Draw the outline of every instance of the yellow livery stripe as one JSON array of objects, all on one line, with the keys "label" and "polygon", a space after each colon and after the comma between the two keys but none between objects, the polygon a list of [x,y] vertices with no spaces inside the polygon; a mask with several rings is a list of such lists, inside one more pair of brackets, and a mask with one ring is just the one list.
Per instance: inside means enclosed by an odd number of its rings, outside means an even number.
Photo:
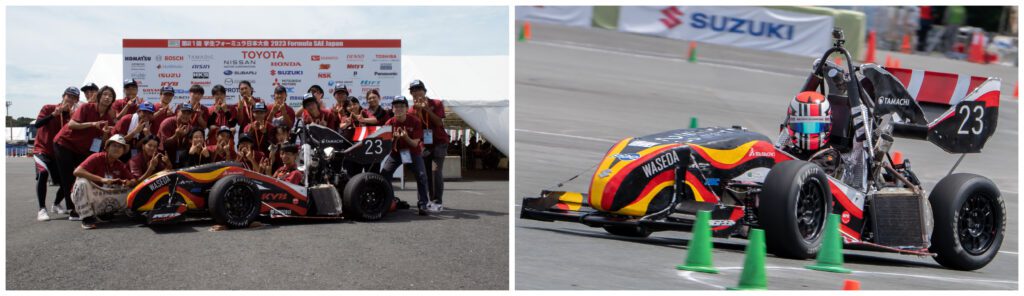
[{"label": "yellow livery stripe", "polygon": [[723,150],[709,148],[694,144],[689,144],[692,146],[698,147],[716,162],[729,165],[734,164],[741,160],[758,141],[754,140],[746,143],[733,149]]},{"label": "yellow livery stripe", "polygon": [[645,215],[649,204],[657,194],[658,194],[665,188],[672,185],[674,182],[674,180],[669,180],[661,183],[656,186],[649,192],[638,201],[629,205],[616,212],[618,213],[633,216],[641,216]]}]

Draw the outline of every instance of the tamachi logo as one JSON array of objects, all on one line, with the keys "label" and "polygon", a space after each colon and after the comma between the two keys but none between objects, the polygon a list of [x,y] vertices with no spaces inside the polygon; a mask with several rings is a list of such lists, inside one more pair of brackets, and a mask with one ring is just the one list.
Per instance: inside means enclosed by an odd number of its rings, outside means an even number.
[{"label": "tamachi logo", "polygon": [[893,105],[904,106],[910,106],[910,99],[908,98],[896,98],[890,97],[880,96],[878,100],[879,104]]},{"label": "tamachi logo", "polygon": [[792,40],[794,35],[795,28],[792,24],[775,23],[729,16],[711,15],[699,12],[696,12],[691,15],[690,27],[697,29],[710,29],[718,32],[740,34],[759,37],[774,38],[785,40]]}]

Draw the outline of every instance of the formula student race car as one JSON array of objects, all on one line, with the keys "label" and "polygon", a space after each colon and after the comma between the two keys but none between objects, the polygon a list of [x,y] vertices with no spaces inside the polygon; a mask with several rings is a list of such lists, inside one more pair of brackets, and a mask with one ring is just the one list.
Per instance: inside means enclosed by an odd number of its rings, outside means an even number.
[{"label": "formula student race car", "polygon": [[[589,193],[544,191],[537,197],[525,197],[520,215],[523,219],[578,222],[620,236],[647,237],[652,231],[691,230],[698,210],[710,211],[712,232],[715,237],[745,237],[750,228],[765,229],[768,250],[780,257],[803,259],[815,257],[821,245],[826,218],[831,212],[841,216],[840,231],[846,247],[932,257],[947,269],[972,270],[982,268],[996,256],[1004,235],[1006,212],[998,187],[986,177],[967,173],[952,173],[956,166],[926,195],[908,160],[895,163],[888,153],[895,137],[926,140],[953,154],[979,153],[995,129],[999,102],[999,79],[961,79],[964,85],[943,100],[938,97],[939,90],[917,89],[910,93],[898,76],[907,69],[886,69],[869,63],[855,68],[843,44],[842,30],[832,32],[836,44],[818,60],[802,91],[820,90],[832,106],[830,146],[802,160],[780,148],[784,135],[774,144],[768,137],[735,126],[673,130],[645,136],[626,138],[616,143],[600,161],[590,183]],[[932,121],[926,121],[920,102],[944,102],[952,106]],[[954,74],[914,71],[913,88],[922,86],[921,79],[957,78]],[[834,52],[845,57],[846,70],[827,60]]]},{"label": "formula student race car", "polygon": [[245,227],[260,215],[276,218],[280,217],[379,220],[387,214],[395,200],[390,180],[376,173],[368,172],[351,175],[344,169],[344,164],[349,161],[361,164],[379,163],[390,152],[392,143],[390,127],[381,127],[354,144],[335,131],[320,125],[297,126],[296,136],[302,143],[298,158],[299,170],[304,171],[304,184],[293,184],[243,168],[239,163],[227,161],[196,166],[157,174],[141,182],[129,193],[126,203],[130,215],[144,218],[148,224],[164,224],[182,220],[188,214],[210,215],[218,223],[234,228]]}]

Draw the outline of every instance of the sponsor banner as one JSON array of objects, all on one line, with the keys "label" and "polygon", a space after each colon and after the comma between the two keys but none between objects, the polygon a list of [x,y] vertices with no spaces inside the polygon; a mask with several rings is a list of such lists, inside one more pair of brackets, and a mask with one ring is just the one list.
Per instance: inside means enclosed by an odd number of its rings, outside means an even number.
[{"label": "sponsor banner", "polygon": [[584,27],[591,27],[593,15],[593,7],[589,6],[516,6],[515,13],[516,20],[531,21],[531,22],[557,24],[569,26]]},{"label": "sponsor banner", "polygon": [[391,99],[401,94],[401,41],[397,39],[365,40],[316,40],[212,39],[123,39],[123,75],[140,80],[140,96],[152,102],[159,101],[159,89],[163,86],[175,87],[175,103],[186,102],[189,96],[188,89],[193,85],[202,85],[205,90],[204,105],[212,105],[212,86],[219,84],[227,88],[227,103],[236,105],[238,98],[238,84],[245,79],[252,84],[255,97],[268,101],[273,101],[273,89],[279,85],[288,89],[288,104],[293,107],[299,107],[304,93],[315,83],[325,90],[324,101],[326,108],[335,104],[331,89],[344,86],[363,101],[367,90],[377,89],[382,95],[381,104],[389,109]]},{"label": "sponsor banner", "polygon": [[833,26],[833,18],[829,16],[814,15],[755,7],[663,6],[624,6],[620,10],[618,27],[620,31],[660,36],[675,39],[699,41],[708,43],[788,53],[805,56],[818,56],[831,46],[831,33]]}]

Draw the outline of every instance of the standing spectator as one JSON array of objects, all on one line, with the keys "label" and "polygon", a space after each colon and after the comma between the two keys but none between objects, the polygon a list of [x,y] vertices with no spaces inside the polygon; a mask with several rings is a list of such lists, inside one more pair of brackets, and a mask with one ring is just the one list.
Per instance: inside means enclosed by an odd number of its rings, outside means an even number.
[{"label": "standing spectator", "polygon": [[[127,144],[121,135],[115,135],[105,142],[105,150],[91,155],[73,170],[74,177],[79,178],[71,195],[76,205],[76,212],[81,213],[82,219],[82,229],[96,229],[97,216],[110,213],[100,212],[109,209],[107,204],[112,203],[119,205],[115,209],[124,209],[124,203],[123,194],[127,193],[127,189],[137,184],[138,180],[133,178],[127,165],[119,160],[120,156],[127,152]],[[105,100],[101,89],[100,101]]]},{"label": "standing spectator", "polygon": [[253,120],[244,128],[244,132],[252,136],[254,141],[255,149],[264,153],[267,153],[270,145],[273,140],[272,129],[270,122],[266,119],[267,113],[267,109],[264,103],[260,102],[254,104],[252,112],[253,116]]},{"label": "standing spectator", "polygon": [[154,105],[155,110],[156,110],[153,116],[153,123],[156,128],[167,118],[174,116],[176,111],[178,108],[172,106],[175,90],[169,86],[161,87],[161,92],[160,101]]},{"label": "standing spectator", "polygon": [[408,114],[408,100],[400,96],[393,100],[392,104],[394,115],[386,124],[392,128],[392,133],[395,143],[392,151],[382,167],[381,174],[389,181],[393,178],[394,172],[403,164],[412,164],[412,170],[417,181],[418,211],[419,215],[427,215],[428,207],[434,205],[429,200],[427,178],[422,157],[421,158],[423,133],[422,124],[416,116]]},{"label": "standing spectator", "polygon": [[116,114],[115,119],[120,119],[126,115],[135,113],[139,105],[145,101],[137,96],[138,90],[138,82],[134,79],[129,79],[124,81],[123,85],[124,95],[124,99],[115,101],[112,107]]},{"label": "standing spectator", "polygon": [[239,93],[239,101],[236,107],[236,117],[238,126],[243,129],[253,120],[253,106],[258,102],[262,102],[261,99],[253,97],[253,89],[250,82],[246,80],[244,80],[238,83]]},{"label": "standing spectator", "polygon": [[426,96],[427,89],[422,81],[416,79],[409,85],[409,90],[414,99],[414,106],[410,112],[423,120],[424,134],[423,138],[424,150],[424,159],[432,200],[437,206],[442,207],[444,186],[443,173],[443,167],[447,152],[448,144],[450,139],[444,127],[443,120],[445,113],[443,103],[439,100],[430,98]]},{"label": "standing spectator", "polygon": [[918,39],[918,43],[917,50],[922,52],[925,51],[926,46],[928,37],[928,34],[932,27],[933,21],[931,6],[919,6],[920,13],[919,24],[919,28],[917,32]]},{"label": "standing spectator", "polygon": [[[48,177],[56,183],[61,184],[53,145],[56,135],[72,118],[71,110],[78,104],[80,91],[73,86],[67,88],[62,95],[62,101],[58,104],[49,104],[42,107],[35,122],[37,130],[33,148],[33,155],[36,165],[36,187],[39,209],[36,220],[43,221],[49,220],[45,204]],[[59,203],[65,199],[71,200],[67,196],[68,192],[64,191],[64,187],[60,187],[54,200],[53,211],[58,214],[65,214],[65,209]]]},{"label": "standing spectator", "polygon": [[181,167],[185,162],[189,147],[190,134],[187,133],[196,127],[189,123],[193,116],[193,106],[187,102],[179,106],[176,116],[165,119],[160,125],[158,135],[163,140],[164,150],[170,157],[175,167]]},{"label": "standing spectator", "polygon": [[[335,118],[336,122],[340,123],[341,119],[347,116],[346,108],[348,103],[349,90],[344,86],[334,89],[333,94],[336,101],[334,105],[330,111],[330,115]],[[331,129],[337,129],[337,126],[332,126]]]},{"label": "standing spectator", "polygon": [[214,100],[214,104],[208,108],[209,117],[207,121],[209,129],[207,140],[210,145],[215,144],[220,130],[228,130],[232,137],[234,132],[233,127],[237,125],[236,116],[236,110],[226,103],[226,88],[219,84],[212,87],[212,93]]},{"label": "standing spectator", "polygon": [[295,118],[295,112],[287,103],[287,89],[282,86],[277,86],[274,91],[274,104],[268,107],[270,108],[269,116],[274,124],[275,125],[282,125],[286,126],[290,129],[291,128]]},{"label": "standing spectator", "polygon": [[380,104],[381,95],[377,89],[370,89],[366,94],[365,98],[366,98],[368,105],[368,109],[373,115],[377,120],[377,124],[368,124],[371,125],[382,125],[393,116],[392,111],[384,109]]},{"label": "standing spectator", "polygon": [[129,162],[129,168],[133,178],[137,180],[142,180],[147,178],[157,172],[165,170],[171,169],[172,165],[169,158],[163,153],[159,151],[160,143],[160,139],[154,135],[148,135],[139,140],[141,147],[140,152],[131,158]]},{"label": "standing spectator", "polygon": [[86,101],[79,101],[79,106],[83,105],[87,103],[97,103],[97,95],[99,91],[99,87],[94,83],[88,83],[81,88],[81,92],[85,95]]},{"label": "standing spectator", "polygon": [[129,146],[131,153],[125,153],[122,157],[122,161],[128,160],[138,152],[141,147],[140,139],[153,134],[153,115],[155,111],[154,106],[148,102],[142,102],[137,108],[137,112],[121,118],[114,126],[113,133],[123,135]]},{"label": "standing spectator", "polygon": [[[87,103],[76,110],[67,124],[57,134],[54,145],[57,165],[60,172],[61,189],[70,193],[75,181],[75,170],[92,152],[99,152],[106,140],[110,135],[113,128],[113,122],[111,105],[117,97],[114,89],[105,85],[99,92],[97,103]],[[73,200],[67,199],[67,205],[70,211],[69,220],[76,221],[80,220],[79,214],[75,210]]]}]

